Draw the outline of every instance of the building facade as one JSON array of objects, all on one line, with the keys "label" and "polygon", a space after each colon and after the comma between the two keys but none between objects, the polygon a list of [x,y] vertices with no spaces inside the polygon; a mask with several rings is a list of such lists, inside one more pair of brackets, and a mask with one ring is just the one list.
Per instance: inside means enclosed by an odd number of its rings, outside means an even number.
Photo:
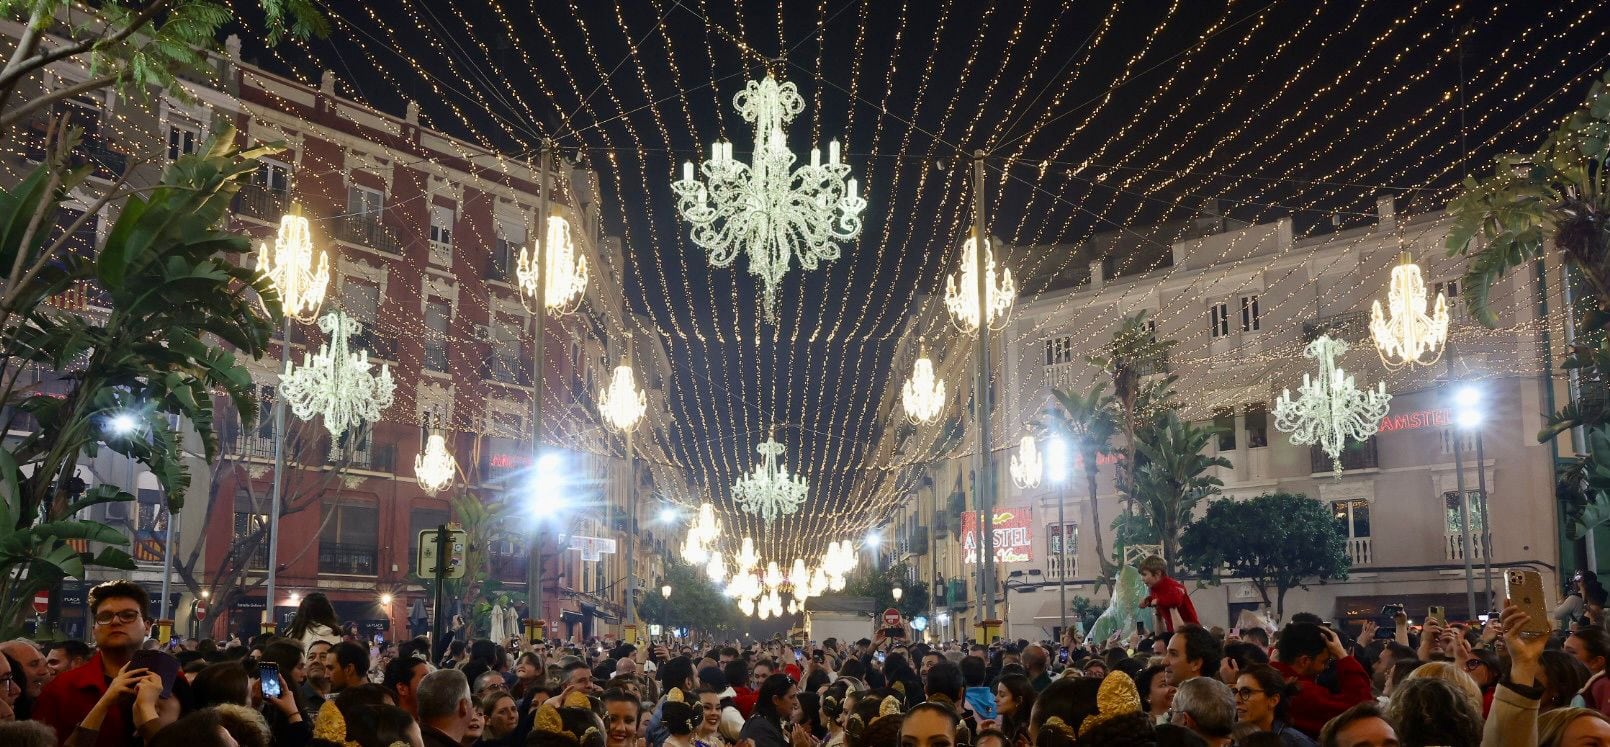
[{"label": "building facade", "polygon": [[[1089,263],[1089,273],[1068,286],[1020,300],[1007,327],[995,336],[993,459],[998,523],[1022,527],[1027,558],[998,563],[1002,591],[996,604],[1013,637],[1046,638],[1061,624],[1058,587],[1100,604],[1108,592],[1096,589],[1096,531],[1110,557],[1116,547],[1112,523],[1125,508],[1113,481],[1115,456],[1101,455],[1097,495],[1089,496],[1081,465],[1062,465],[1066,480],[1019,486],[1010,476],[1010,462],[1025,434],[1038,434],[1054,389],[1083,393],[1106,376],[1088,360],[1101,355],[1124,317],[1145,311],[1157,336],[1177,342],[1158,375],[1172,375],[1183,416],[1217,430],[1205,453],[1229,459],[1231,468],[1215,468],[1226,501],[1277,491],[1299,493],[1327,505],[1343,533],[1352,567],[1348,578],[1290,591],[1284,611],[1312,611],[1327,619],[1358,621],[1396,602],[1416,616],[1435,603],[1457,616],[1489,611],[1467,609],[1465,561],[1471,559],[1477,600],[1484,600],[1485,566],[1492,567],[1496,595],[1503,596],[1502,569],[1535,568],[1558,589],[1562,564],[1578,563],[1572,544],[1562,543],[1554,486],[1555,461],[1572,443],[1538,444],[1543,415],[1565,400],[1564,377],[1549,363],[1561,340],[1563,312],[1556,268],[1507,276],[1491,293],[1501,325],[1492,331],[1471,323],[1458,296],[1464,258],[1446,256],[1447,215],[1436,213],[1403,219],[1384,197],[1373,225],[1298,239],[1288,220],[1259,225],[1221,224],[1216,232],[1192,235],[1190,222],[1172,242],[1142,228],[1093,257],[1085,247],[1011,247],[1006,260],[1013,269],[1060,250]],[[942,581],[933,614],[952,623],[943,636],[967,635],[979,614],[975,569],[958,543],[958,517],[973,507],[971,410],[974,339],[948,333],[924,345],[953,394],[938,424],[892,427],[883,459],[905,470],[887,487],[905,496],[888,520],[898,556],[918,579]],[[1378,435],[1344,453],[1338,474],[1319,449],[1295,445],[1274,425],[1274,402],[1318,365],[1300,353],[1321,332],[1353,344],[1340,364],[1363,385],[1384,381],[1393,398]],[[1390,271],[1406,251],[1420,264],[1429,291],[1447,294],[1453,314],[1451,347],[1431,368],[1387,370],[1374,349],[1368,328],[1371,301],[1385,298]],[[1218,585],[1186,581],[1204,623],[1230,625],[1242,610],[1273,611],[1251,584],[1231,578]],[[1481,391],[1485,420],[1476,433],[1455,428],[1450,393],[1468,382]],[[909,368],[918,340],[904,339],[896,354],[897,379]],[[1472,544],[1463,540],[1460,486],[1471,500]],[[1484,497],[1491,534],[1490,558],[1481,542]],[[935,330],[935,319],[918,317],[907,329]],[[1115,251],[1125,258],[1129,271],[1113,273]],[[884,404],[892,421],[902,416],[892,396]]]},{"label": "building facade", "polygon": [[[558,474],[539,474],[533,464],[533,317],[515,279],[517,258],[537,238],[543,177],[530,160],[510,158],[421,125],[415,105],[399,117],[339,95],[332,72],[312,87],[242,62],[234,39],[205,72],[182,77],[183,97],[157,90],[148,103],[119,98],[105,90],[64,100],[32,121],[3,164],[13,182],[41,160],[44,129],[54,115],[85,130],[74,156],[95,167],[91,187],[104,188],[127,168],[131,186],[154,183],[162,167],[231,127],[242,142],[281,144],[237,198],[229,225],[260,243],[273,240],[281,215],[298,208],[312,223],[315,250],[328,252],[332,275],[324,310],[341,309],[365,327],[355,341],[397,381],[395,401],[372,426],[333,441],[318,423],[287,417],[288,466],[279,525],[276,621],[288,620],[302,594],[325,592],[342,619],[389,638],[420,630],[421,613],[431,602],[415,570],[419,533],[461,519],[450,496],[462,495],[494,512],[488,531],[476,539],[483,576],[460,595],[524,595],[529,538],[541,532],[544,605],[528,615],[550,621],[550,636],[580,639],[620,635],[627,587],[625,553],[635,549],[641,588],[656,588],[669,542],[648,520],[654,501],[690,501],[686,475],[667,466],[661,447],[672,368],[653,327],[631,313],[621,291],[625,247],[601,231],[595,174],[565,158],[547,176],[551,214],[567,221],[574,246],[591,270],[584,298],[568,316],[550,315],[545,326],[541,442],[558,453]],[[104,454],[83,467],[85,481],[131,487],[139,502],[95,507],[91,516],[129,529],[140,568],[132,577],[157,591],[165,560],[176,568],[169,613],[180,630],[215,636],[255,628],[268,605],[264,592],[275,435],[272,414],[282,354],[299,363],[325,340],[315,325],[294,324],[288,349],[277,335],[270,356],[251,364],[264,416],[249,428],[220,400],[224,455],[216,467],[191,459],[192,488],[169,541],[169,517],[151,475],[120,457]],[[622,436],[602,428],[595,399],[628,350],[651,407],[636,433],[638,469],[627,469]],[[414,479],[413,461],[429,432],[443,433],[460,465],[456,488],[431,496]],[[59,612],[66,631],[84,634],[84,588],[113,574],[97,573],[63,591]],[[21,89],[44,93],[86,78],[84,69],[62,63]],[[92,252],[115,219],[115,203],[86,221],[74,243]],[[81,313],[101,313],[93,290],[57,298],[57,305]],[[56,222],[67,227],[94,202],[88,188]],[[43,386],[60,385],[42,371]]]}]

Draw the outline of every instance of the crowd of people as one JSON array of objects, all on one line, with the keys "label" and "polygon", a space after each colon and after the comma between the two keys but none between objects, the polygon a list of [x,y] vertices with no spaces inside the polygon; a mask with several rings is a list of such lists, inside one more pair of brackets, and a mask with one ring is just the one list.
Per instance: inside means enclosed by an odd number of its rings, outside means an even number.
[{"label": "crowd of people", "polygon": [[1610,746],[1609,632],[1581,610],[1566,611],[1567,626],[1551,635],[1524,633],[1529,617],[1519,607],[1506,607],[1498,618],[1468,625],[1431,619],[1413,630],[1405,617],[1351,631],[1299,612],[1277,630],[1254,625],[1225,631],[1184,621],[1171,631],[1136,631],[1095,644],[1072,640],[922,643],[895,636],[846,641],[759,641],[645,646],[470,638],[461,629],[434,645],[423,637],[385,644],[355,640],[320,594],[308,594],[284,635],[225,642],[189,639],[164,648],[151,639],[151,602],[133,582],[112,580],[89,593],[95,644],[18,640],[0,644],[0,745],[22,747],[147,745],[155,747],[854,747],[1077,747],[1085,745],[1236,745],[1240,747]]}]

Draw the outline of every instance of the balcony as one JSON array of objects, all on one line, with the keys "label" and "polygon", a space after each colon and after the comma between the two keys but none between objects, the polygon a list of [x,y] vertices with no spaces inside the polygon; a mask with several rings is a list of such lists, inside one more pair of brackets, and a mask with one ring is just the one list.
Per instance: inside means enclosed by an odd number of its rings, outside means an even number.
[{"label": "balcony", "polygon": [[[275,458],[274,452],[275,444],[273,435],[259,435],[255,427],[251,432],[239,432],[230,440],[228,452],[241,458],[266,460],[271,461]],[[271,412],[262,412],[258,417],[267,418],[272,418]]]},{"label": "balcony", "polygon": [[319,551],[319,573],[372,576],[376,576],[378,549],[374,546],[327,543],[320,542]]},{"label": "balcony", "polygon": [[1078,572],[1077,556],[1070,547],[1070,552],[1067,557],[1067,576],[1062,576],[1062,557],[1060,553],[1054,552],[1049,552],[1046,558],[1046,568],[1045,577],[1051,579],[1058,579],[1065,578],[1070,579],[1077,578]]},{"label": "balcony", "polygon": [[1369,315],[1362,311],[1358,311],[1317,318],[1303,325],[1304,339],[1310,341],[1322,335],[1328,335],[1333,338],[1344,340],[1350,343],[1359,343],[1369,338]]},{"label": "balcony", "polygon": [[271,222],[277,221],[287,211],[289,203],[288,193],[282,190],[275,190],[259,184],[248,184],[241,187],[236,197],[235,210],[240,213]]},{"label": "balcony", "polygon": [[400,255],[402,252],[400,240],[391,228],[383,224],[378,214],[370,213],[338,215],[332,225],[332,236],[338,240],[364,246],[387,253]]},{"label": "balcony", "polygon": [[[1463,538],[1462,534],[1450,534],[1445,537],[1445,560],[1462,562],[1465,558]],[[1471,560],[1479,562],[1482,558],[1482,538],[1477,529],[1472,526],[1472,551],[1470,555]]]},{"label": "balcony", "polygon": [[[484,380],[519,386],[531,386],[531,380],[527,366],[516,357],[494,355],[481,365],[481,375]],[[585,399],[581,392],[572,391],[573,399],[580,401]]]},{"label": "balcony", "polygon": [[1346,553],[1353,567],[1369,565],[1373,563],[1372,542],[1371,537],[1351,537],[1346,539]]},{"label": "balcony", "polygon": [[968,602],[968,586],[965,580],[957,579],[949,581],[950,585],[948,599],[949,605],[953,608],[958,608],[965,607]]},{"label": "balcony", "polygon": [[[1349,443],[1344,447],[1339,460],[1342,471],[1346,471],[1379,468],[1376,438],[1372,437],[1361,443]],[[1316,474],[1334,471],[1331,457],[1316,445],[1310,449],[1311,472]]]},{"label": "balcony", "polygon": [[452,245],[450,244],[438,241],[429,241],[429,260],[431,264],[437,265],[443,267],[451,267],[452,263]]}]

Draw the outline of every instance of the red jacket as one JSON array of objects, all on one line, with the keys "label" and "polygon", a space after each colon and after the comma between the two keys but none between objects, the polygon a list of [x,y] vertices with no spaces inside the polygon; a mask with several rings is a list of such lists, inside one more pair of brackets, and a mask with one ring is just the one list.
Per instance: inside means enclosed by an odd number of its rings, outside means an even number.
[{"label": "red jacket", "polygon": [[1311,737],[1317,738],[1324,724],[1352,706],[1372,699],[1373,695],[1370,676],[1355,658],[1348,656],[1337,660],[1335,670],[1340,692],[1334,692],[1315,682],[1312,676],[1300,676],[1290,667],[1278,661],[1270,662],[1288,681],[1298,684],[1298,690],[1287,702],[1287,722]]},{"label": "red jacket", "polygon": [[1191,600],[1183,584],[1169,576],[1163,575],[1150,589],[1148,597],[1156,610],[1157,620],[1157,628],[1162,631],[1173,632],[1174,626],[1170,610],[1178,612],[1184,624],[1199,624],[1197,613]]},{"label": "red jacket", "polygon": [[758,690],[751,689],[747,687],[738,686],[734,688],[735,693],[734,704],[737,709],[744,718],[746,720],[751,717],[758,698]]},{"label": "red jacket", "polygon": [[[47,724],[55,730],[59,743],[65,744],[78,725],[89,713],[105,693],[109,683],[103,672],[102,653],[96,652],[84,665],[61,674],[47,684],[33,707],[31,719]],[[108,711],[101,725],[97,742],[98,747],[121,747],[130,744],[134,732],[130,701]]]}]

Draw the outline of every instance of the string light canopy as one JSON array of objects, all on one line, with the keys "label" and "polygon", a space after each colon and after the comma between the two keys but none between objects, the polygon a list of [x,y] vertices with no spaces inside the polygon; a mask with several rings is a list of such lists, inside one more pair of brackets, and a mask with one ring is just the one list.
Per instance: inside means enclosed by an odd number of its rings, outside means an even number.
[{"label": "string light canopy", "polygon": [[299,206],[293,204],[290,212],[281,217],[277,235],[273,242],[260,244],[258,268],[279,294],[284,315],[307,323],[317,317],[329,284],[328,253],[318,252],[316,268],[308,218],[301,214]]},{"label": "string light canopy", "polygon": [[919,356],[914,363],[912,374],[904,383],[902,391],[902,400],[905,412],[909,420],[914,423],[925,424],[934,422],[943,411],[946,398],[946,390],[945,383],[935,375],[933,364],[926,352],[925,343],[919,342]]},{"label": "string light canopy", "polygon": [[1289,434],[1294,445],[1318,445],[1332,460],[1335,472],[1339,477],[1341,470],[1340,453],[1348,440],[1363,441],[1374,435],[1388,410],[1391,395],[1386,393],[1384,382],[1378,383],[1375,391],[1359,390],[1354,378],[1337,365],[1337,361],[1351,347],[1344,341],[1321,335],[1306,347],[1304,355],[1319,362],[1319,377],[1312,378],[1305,372],[1298,399],[1293,400],[1288,389],[1283,391],[1274,408],[1276,428]]},{"label": "string light canopy", "polygon": [[[958,273],[947,277],[945,303],[957,328],[969,335],[976,333],[980,327],[977,273],[978,238],[974,234],[963,243]],[[1009,269],[1003,268],[998,272],[990,241],[986,238],[983,242],[986,296],[985,324],[994,331],[1003,328],[1015,299],[1016,288]]]},{"label": "string light canopy", "polygon": [[294,368],[281,382],[281,391],[298,417],[307,420],[317,415],[322,416],[327,430],[334,436],[376,421],[394,401],[395,385],[387,365],[383,364],[378,375],[372,373],[367,350],[350,351],[350,337],[361,333],[362,325],[339,310],[322,316],[318,327],[330,336],[317,354],[307,355],[302,366]]},{"label": "string light canopy", "polygon": [[590,277],[587,259],[576,252],[569,223],[564,217],[553,215],[548,218],[544,240],[547,241],[545,262],[547,272],[540,272],[536,266],[535,249],[529,252],[525,247],[521,248],[516,267],[516,278],[523,298],[536,298],[539,283],[546,276],[544,304],[549,312],[558,315],[572,314],[580,305]]},{"label": "string light canopy", "polygon": [[1387,313],[1377,299],[1372,305],[1370,328],[1375,347],[1383,363],[1390,370],[1406,367],[1433,365],[1439,360],[1446,346],[1450,322],[1446,296],[1440,292],[1436,295],[1433,310],[1427,315],[1428,294],[1420,269],[1407,252],[1400,255],[1400,264],[1392,269],[1388,294]]},{"label": "string light canopy", "polygon": [[428,438],[425,447],[415,460],[416,479],[419,485],[427,494],[434,495],[451,486],[456,475],[457,467],[456,459],[448,450],[444,436],[433,432]]},{"label": "string light canopy", "polygon": [[1036,440],[1032,435],[1024,435],[1020,441],[1018,454],[1011,457],[1009,468],[1012,479],[1019,488],[1033,488],[1040,485],[1043,473],[1043,461],[1039,452]]},{"label": "string light canopy", "polygon": [[830,141],[827,162],[822,164],[820,149],[812,147],[809,165],[792,168],[797,159],[786,143],[785,126],[804,110],[804,101],[793,82],[780,84],[769,74],[764,80],[752,81],[734,98],[734,106],[745,121],[754,124],[755,144],[750,165],[735,159],[730,142],[718,141],[711,145],[711,157],[697,169],[705,181],[698,181],[692,161],[684,162],[682,178],[672,184],[679,214],[691,225],[691,241],[708,251],[712,266],[729,267],[742,252],[748,255],[749,269],[762,283],[762,316],[774,324],[778,317],[778,294],[783,279],[796,257],[802,269],[813,270],[822,262],[839,258],[837,242],[852,239],[860,232],[866,201],[857,194],[857,182],[841,159],[838,140]]},{"label": "string light canopy", "polygon": [[808,484],[803,476],[790,474],[781,458],[787,449],[772,436],[755,448],[762,458],[760,463],[755,465],[751,472],[738,480],[732,487],[734,497],[741,508],[756,515],[768,525],[777,519],[794,513],[808,496]]}]

